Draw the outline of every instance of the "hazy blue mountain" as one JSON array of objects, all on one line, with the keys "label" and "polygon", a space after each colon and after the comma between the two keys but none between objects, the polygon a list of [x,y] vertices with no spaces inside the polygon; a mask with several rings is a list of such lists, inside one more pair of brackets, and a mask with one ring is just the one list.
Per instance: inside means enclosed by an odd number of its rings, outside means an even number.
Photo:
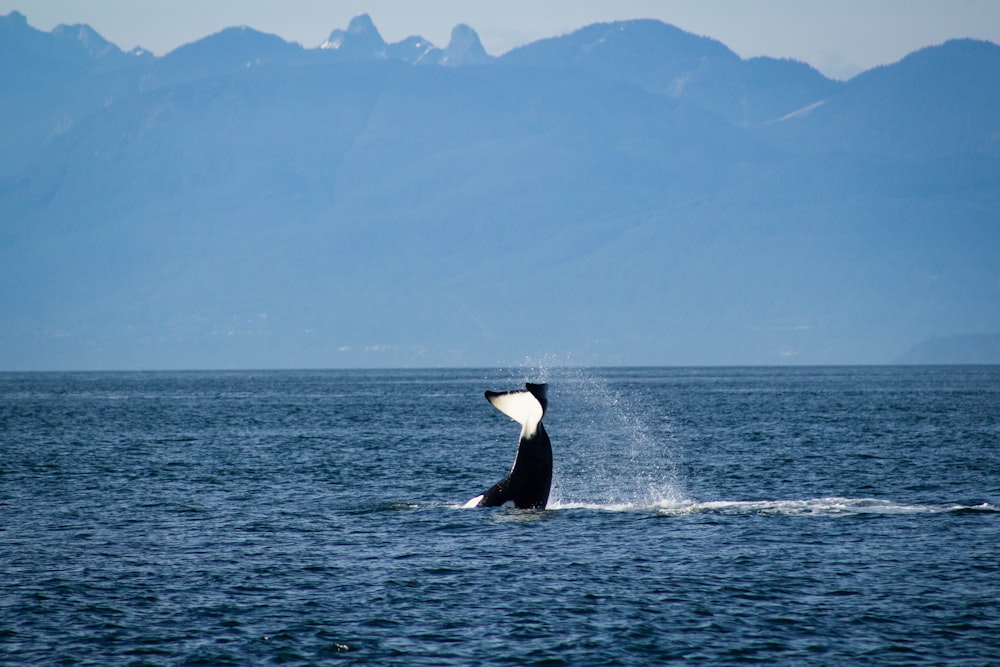
[{"label": "hazy blue mountain", "polygon": [[291,65],[303,60],[303,49],[299,45],[287,42],[278,36],[264,33],[243,26],[228,28],[192,43],[181,46],[157,60],[156,67],[151,69],[154,75],[162,78],[155,82],[159,85],[183,82],[197,79],[235,74],[247,68],[278,64]]},{"label": "hazy blue mountain", "polygon": [[351,20],[346,30],[334,29],[320,48],[326,50],[332,51],[347,59],[354,60],[385,60],[388,56],[388,46],[375,26],[368,14],[361,14]]},{"label": "hazy blue mountain", "polygon": [[489,64],[494,59],[485,50],[475,30],[465,24],[458,24],[453,28],[448,45],[444,50],[440,64],[453,66]]},{"label": "hazy blue mountain", "polygon": [[390,60],[422,65],[448,65],[453,66],[485,64],[494,59],[486,53],[475,30],[464,24],[455,25],[449,43],[443,50],[421,36],[412,36],[398,43],[386,44],[368,14],[361,14],[352,19],[346,30],[336,28],[319,48],[335,55],[338,59],[359,62],[372,62]]},{"label": "hazy blue mountain", "polygon": [[602,73],[615,78],[627,78],[657,92],[679,92],[685,82],[677,79],[690,76],[720,61],[739,61],[739,57],[718,40],[697,36],[656,20],[647,19],[590,25],[567,35],[542,40],[514,49],[503,56],[502,60],[507,63],[542,65],[561,68],[573,67]]},{"label": "hazy blue mountain", "polygon": [[88,25],[78,24],[70,25],[62,24],[54,28],[51,33],[54,39],[64,43],[72,50],[82,49],[88,56],[96,61],[104,61],[114,64],[122,58],[124,54],[117,46],[106,40]]},{"label": "hazy blue mountain", "polygon": [[877,68],[861,74],[844,84],[840,93],[825,99],[824,104],[781,128],[798,142],[807,142],[810,149],[847,149],[890,158],[937,158],[947,154],[981,153],[996,156],[1000,147],[996,134],[1000,113],[1000,45],[972,40],[951,40],[939,46],[926,48],[911,54],[896,64]]},{"label": "hazy blue mountain", "polygon": [[444,50],[418,37],[387,45],[367,16],[330,35],[326,48],[306,48],[248,28],[230,28],[156,58],[121,53],[83,26],[39,32],[15,13],[0,19],[0,83],[0,152],[0,368],[252,367],[495,364],[548,354],[555,363],[889,363],[929,339],[1000,330],[1000,176],[997,45],[961,40],[930,48],[846,82],[829,81],[801,62],[741,58],[721,44],[651,20],[598,25],[490,58],[470,27],[457,26]]},{"label": "hazy blue mountain", "polygon": [[439,64],[442,52],[439,48],[435,47],[431,42],[420,36],[411,36],[399,42],[387,46],[386,54],[388,59],[414,64]]},{"label": "hazy blue mountain", "polygon": [[60,25],[48,34],[32,28],[24,15],[17,11],[0,17],[0,88],[5,98],[24,92],[71,84],[88,76],[131,65],[138,61],[148,62],[152,60],[151,54],[140,50],[127,54],[106,40],[87,25]]},{"label": "hazy blue mountain", "polygon": [[638,85],[651,92],[689,101],[736,124],[750,124],[779,118],[823,99],[837,91],[838,85],[804,63],[770,58],[742,59],[717,40],[697,36],[655,20],[634,20],[589,26],[567,35],[543,40],[515,49],[503,56],[501,62],[543,67],[578,68]]}]

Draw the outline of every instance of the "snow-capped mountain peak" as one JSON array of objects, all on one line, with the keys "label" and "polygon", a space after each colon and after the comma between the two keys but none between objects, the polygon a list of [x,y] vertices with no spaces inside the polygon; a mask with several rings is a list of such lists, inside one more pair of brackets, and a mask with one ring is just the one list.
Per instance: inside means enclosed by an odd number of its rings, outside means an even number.
[{"label": "snow-capped mountain peak", "polygon": [[338,29],[333,30],[327,39],[321,44],[320,49],[341,51],[356,57],[372,57],[383,60],[386,56],[386,44],[368,14],[364,13],[352,18],[346,30]]}]

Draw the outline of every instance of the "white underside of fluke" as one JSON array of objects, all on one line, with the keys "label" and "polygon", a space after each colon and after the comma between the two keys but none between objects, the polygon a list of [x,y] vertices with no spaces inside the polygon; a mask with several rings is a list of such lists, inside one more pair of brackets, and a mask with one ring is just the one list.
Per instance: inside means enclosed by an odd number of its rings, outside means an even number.
[{"label": "white underside of fluke", "polygon": [[544,412],[541,404],[531,392],[524,390],[490,395],[488,399],[493,406],[522,425],[521,439],[529,438],[534,435],[541,420]]},{"label": "white underside of fluke", "polygon": [[465,503],[462,507],[465,508],[473,508],[477,507],[479,503],[483,498],[485,494],[481,494],[475,497],[474,497]]}]

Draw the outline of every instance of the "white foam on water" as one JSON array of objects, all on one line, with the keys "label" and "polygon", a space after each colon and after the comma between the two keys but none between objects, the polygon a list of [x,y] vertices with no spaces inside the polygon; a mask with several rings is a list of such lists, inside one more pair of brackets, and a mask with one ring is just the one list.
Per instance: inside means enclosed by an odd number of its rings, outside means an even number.
[{"label": "white foam on water", "polygon": [[608,504],[577,502],[560,502],[551,502],[546,506],[546,510],[556,511],[567,510],[585,510],[615,512],[630,512],[655,511],[655,507],[645,507],[631,503],[614,503]]},{"label": "white foam on water", "polygon": [[1000,513],[1000,507],[986,503],[975,505],[959,505],[951,503],[929,504],[898,503],[890,500],[871,498],[822,497],[813,499],[733,501],[726,500],[706,501],[680,500],[667,499],[650,505],[624,503],[553,502],[546,507],[550,510],[585,510],[615,512],[639,512],[675,516],[705,514],[728,515],[854,516],[859,515],[939,514],[955,512],[975,512]]}]

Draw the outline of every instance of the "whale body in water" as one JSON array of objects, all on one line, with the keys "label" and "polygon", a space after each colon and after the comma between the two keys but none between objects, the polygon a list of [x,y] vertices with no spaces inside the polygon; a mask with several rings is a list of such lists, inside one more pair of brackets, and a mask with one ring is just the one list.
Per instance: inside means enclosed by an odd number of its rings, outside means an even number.
[{"label": "whale body in water", "polygon": [[469,500],[464,507],[494,507],[511,503],[519,509],[543,509],[546,505],[550,490],[553,463],[551,444],[542,422],[547,406],[547,385],[527,383],[524,390],[501,392],[485,391],[485,397],[496,408],[522,425],[517,452],[511,470],[503,479],[483,493]]}]

